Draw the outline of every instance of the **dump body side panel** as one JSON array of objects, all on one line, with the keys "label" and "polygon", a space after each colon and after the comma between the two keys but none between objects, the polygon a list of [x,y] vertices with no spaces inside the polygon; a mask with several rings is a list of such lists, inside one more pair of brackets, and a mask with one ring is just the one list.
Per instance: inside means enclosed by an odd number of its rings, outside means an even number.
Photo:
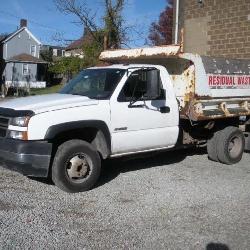
[{"label": "dump body side panel", "polygon": [[188,105],[185,109],[185,116],[192,120],[200,120],[215,119],[238,116],[245,116],[250,115],[250,60],[241,60],[218,58],[213,58],[188,54],[183,54],[182,57],[190,59],[195,64],[195,89],[193,98],[190,100]]}]

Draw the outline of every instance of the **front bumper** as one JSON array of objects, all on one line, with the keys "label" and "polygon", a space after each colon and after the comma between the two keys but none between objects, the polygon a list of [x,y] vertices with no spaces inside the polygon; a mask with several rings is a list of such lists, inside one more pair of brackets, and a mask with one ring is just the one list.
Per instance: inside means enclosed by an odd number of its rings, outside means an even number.
[{"label": "front bumper", "polygon": [[52,148],[52,144],[45,141],[23,141],[11,139],[3,138],[5,139],[0,139],[0,165],[7,169],[19,172],[26,176],[43,177],[47,177],[48,175],[50,163]]}]

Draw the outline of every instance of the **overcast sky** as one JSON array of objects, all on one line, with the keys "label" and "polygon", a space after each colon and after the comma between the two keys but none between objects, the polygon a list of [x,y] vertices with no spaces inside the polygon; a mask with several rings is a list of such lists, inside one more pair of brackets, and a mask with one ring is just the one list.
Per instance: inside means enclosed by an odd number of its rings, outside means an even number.
[{"label": "overcast sky", "polygon": [[[70,40],[74,40],[78,38],[82,35],[82,27],[73,23],[76,19],[72,16],[66,16],[58,12],[52,0],[10,0],[6,1],[1,1],[0,8],[0,33],[9,33],[15,31],[19,23],[19,19],[23,18],[28,20],[28,27],[35,36],[44,44],[54,44],[58,43],[54,39],[56,33],[62,33],[63,37]],[[133,42],[128,43],[130,47],[136,47],[143,46],[147,37],[149,27],[151,22],[157,20],[160,12],[165,8],[167,0],[127,0],[127,4],[124,13],[127,24],[135,26],[137,31],[140,31],[141,34],[132,31],[131,35]],[[96,17],[98,22],[100,21],[103,5],[102,4],[102,0],[87,0],[89,3],[89,7],[97,11],[99,16]]]}]

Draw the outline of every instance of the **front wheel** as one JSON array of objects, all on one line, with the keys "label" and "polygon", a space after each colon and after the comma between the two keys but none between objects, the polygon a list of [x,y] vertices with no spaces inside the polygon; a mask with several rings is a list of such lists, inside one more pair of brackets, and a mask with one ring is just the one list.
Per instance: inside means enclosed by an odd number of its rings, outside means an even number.
[{"label": "front wheel", "polygon": [[71,140],[64,143],[59,146],[53,161],[52,170],[52,179],[56,186],[65,191],[71,193],[86,191],[92,188],[96,183],[100,175],[101,167],[101,161],[98,152],[94,149],[92,145],[84,141],[80,140]]}]

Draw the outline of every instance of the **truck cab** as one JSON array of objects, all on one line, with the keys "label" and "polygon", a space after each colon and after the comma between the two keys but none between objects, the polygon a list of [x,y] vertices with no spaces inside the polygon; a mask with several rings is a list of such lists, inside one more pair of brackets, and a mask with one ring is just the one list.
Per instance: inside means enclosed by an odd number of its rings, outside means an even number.
[{"label": "truck cab", "polygon": [[112,156],[116,156],[124,154],[128,154],[141,151],[169,148],[174,147],[177,141],[179,131],[178,126],[179,122],[178,105],[175,96],[171,80],[165,68],[157,65],[129,65],[123,66],[115,65],[111,67],[117,68],[121,67],[126,70],[124,76],[120,81],[110,99],[110,128],[112,140]]}]

